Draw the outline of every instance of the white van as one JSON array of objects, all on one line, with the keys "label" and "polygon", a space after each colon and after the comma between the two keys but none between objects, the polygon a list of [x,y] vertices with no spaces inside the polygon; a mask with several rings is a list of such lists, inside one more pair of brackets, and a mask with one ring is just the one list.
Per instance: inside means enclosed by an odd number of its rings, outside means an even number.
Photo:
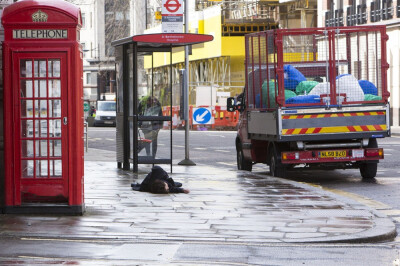
[{"label": "white van", "polygon": [[95,114],[94,126],[103,126],[107,125],[114,126],[116,125],[116,102],[114,101],[98,101],[97,103],[96,116]]}]

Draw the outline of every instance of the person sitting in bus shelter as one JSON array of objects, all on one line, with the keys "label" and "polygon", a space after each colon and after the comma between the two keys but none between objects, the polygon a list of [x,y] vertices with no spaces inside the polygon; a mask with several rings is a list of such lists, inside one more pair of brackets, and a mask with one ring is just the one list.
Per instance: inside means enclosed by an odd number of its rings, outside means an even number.
[{"label": "person sitting in bus shelter", "polygon": [[136,183],[132,183],[131,186],[133,190],[144,192],[150,192],[156,194],[181,193],[187,193],[191,192],[187,189],[181,188],[182,184],[178,182],[175,182],[172,178],[168,176],[167,172],[159,166],[154,166],[149,174],[144,179],[141,184]]},{"label": "person sitting in bus shelter", "polygon": [[[158,134],[163,125],[162,121],[141,121],[139,125],[143,133],[145,138],[152,141],[145,145],[146,155],[155,158],[157,150]],[[145,116],[162,116],[162,108],[160,103],[157,98],[152,96],[143,97],[139,105],[139,109],[138,111],[140,115]],[[150,144],[151,146],[151,155],[150,152]]]}]

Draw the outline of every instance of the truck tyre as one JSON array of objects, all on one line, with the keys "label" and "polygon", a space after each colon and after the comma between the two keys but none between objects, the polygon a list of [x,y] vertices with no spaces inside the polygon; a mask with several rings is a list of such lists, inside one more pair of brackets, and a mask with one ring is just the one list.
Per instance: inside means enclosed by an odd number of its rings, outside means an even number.
[{"label": "truck tyre", "polygon": [[[377,173],[377,164],[376,162],[372,163],[369,163],[367,162],[360,165],[360,173],[364,181],[367,181],[375,178]],[[369,139],[368,148],[378,148],[377,140],[375,138],[371,138]]]},{"label": "truck tyre", "polygon": [[238,170],[252,171],[252,162],[245,159],[244,154],[243,156],[243,151],[240,143],[239,142],[239,146],[237,149],[237,164]]},{"label": "truck tyre", "polygon": [[364,181],[370,179],[374,179],[376,175],[377,171],[377,163],[365,163],[360,165],[360,172],[362,177]]},{"label": "truck tyre", "polygon": [[272,147],[269,152],[269,157],[268,155],[269,161],[269,165],[270,175],[276,177],[285,177],[285,169],[283,165],[280,162],[278,158],[276,148],[274,147]]}]

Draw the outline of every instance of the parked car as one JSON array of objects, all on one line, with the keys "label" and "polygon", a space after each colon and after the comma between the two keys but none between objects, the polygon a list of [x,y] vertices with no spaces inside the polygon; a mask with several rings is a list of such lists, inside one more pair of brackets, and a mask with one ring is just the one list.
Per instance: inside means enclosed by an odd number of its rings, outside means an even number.
[{"label": "parked car", "polygon": [[114,101],[98,101],[97,104],[96,112],[93,126],[107,126],[107,125],[111,126],[115,126],[116,124],[116,102]]}]

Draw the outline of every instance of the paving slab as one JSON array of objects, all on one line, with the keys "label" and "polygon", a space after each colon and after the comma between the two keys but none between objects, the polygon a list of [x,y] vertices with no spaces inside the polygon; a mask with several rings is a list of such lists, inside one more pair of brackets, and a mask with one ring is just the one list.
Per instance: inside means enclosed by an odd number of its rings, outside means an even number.
[{"label": "paving slab", "polygon": [[[391,220],[384,215],[359,203],[316,187],[283,179],[242,171],[236,171],[204,166],[173,166],[173,173],[169,175],[191,190],[191,194],[179,194],[159,195],[134,191],[130,187],[131,182],[140,182],[150,170],[150,166],[141,166],[138,174],[116,168],[116,162],[96,161],[85,161],[85,199],[86,211],[83,216],[25,215],[0,215],[0,237],[68,239],[92,240],[129,240],[138,241],[205,242],[212,241],[216,243],[288,243],[365,242],[378,241],[395,238],[396,233],[395,226]],[[163,167],[169,172],[169,166]]]}]

